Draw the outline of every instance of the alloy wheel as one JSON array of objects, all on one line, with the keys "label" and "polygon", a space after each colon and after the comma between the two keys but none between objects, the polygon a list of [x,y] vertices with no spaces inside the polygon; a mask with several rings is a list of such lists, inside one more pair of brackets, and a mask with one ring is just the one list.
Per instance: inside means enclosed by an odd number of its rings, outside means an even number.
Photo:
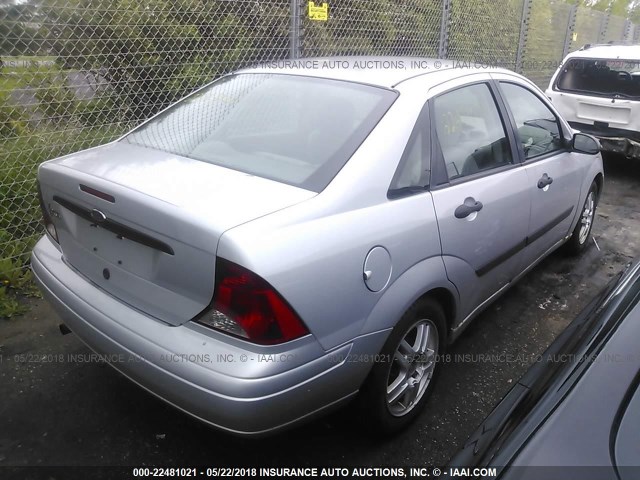
[{"label": "alloy wheel", "polygon": [[433,375],[436,363],[439,344],[439,336],[437,328],[433,320],[423,319],[415,323],[406,333],[398,345],[391,362],[387,382],[386,396],[388,408],[391,414],[397,417],[403,416],[410,412],[419,402],[424,395]]},{"label": "alloy wheel", "polygon": [[589,235],[593,221],[595,213],[595,193],[592,191],[590,191],[587,197],[583,211],[581,217],[581,227],[579,231],[579,235],[578,240],[581,245],[585,243]]}]

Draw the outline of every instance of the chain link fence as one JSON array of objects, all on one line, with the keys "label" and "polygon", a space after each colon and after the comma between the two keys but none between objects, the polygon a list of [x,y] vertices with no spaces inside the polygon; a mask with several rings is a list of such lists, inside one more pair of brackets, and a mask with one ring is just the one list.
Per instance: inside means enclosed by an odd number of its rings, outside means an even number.
[{"label": "chain link fence", "polygon": [[529,31],[524,49],[522,73],[542,88],[556,70],[558,62],[564,57],[565,44],[571,34],[569,26],[572,19],[572,6],[562,1],[553,1],[539,0],[532,2],[529,24]]},{"label": "chain link fence", "polygon": [[208,81],[237,68],[269,60],[328,55],[402,55],[448,58],[498,64],[524,73],[543,87],[565,54],[587,43],[614,41],[638,42],[640,29],[627,20],[555,0],[367,0],[328,0],[328,20],[311,20],[308,2],[299,0],[157,0],[0,0],[0,281],[27,265],[29,251],[41,233],[35,181],[37,168],[42,161],[113,140],[133,126]]}]

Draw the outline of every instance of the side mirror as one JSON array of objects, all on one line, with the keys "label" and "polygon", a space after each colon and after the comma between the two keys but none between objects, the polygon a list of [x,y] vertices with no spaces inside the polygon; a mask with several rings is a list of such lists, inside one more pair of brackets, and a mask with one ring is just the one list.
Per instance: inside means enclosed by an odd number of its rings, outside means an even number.
[{"label": "side mirror", "polygon": [[600,152],[600,145],[597,139],[589,135],[581,133],[575,133],[572,139],[571,146],[571,150],[577,152],[591,155],[595,155]]}]

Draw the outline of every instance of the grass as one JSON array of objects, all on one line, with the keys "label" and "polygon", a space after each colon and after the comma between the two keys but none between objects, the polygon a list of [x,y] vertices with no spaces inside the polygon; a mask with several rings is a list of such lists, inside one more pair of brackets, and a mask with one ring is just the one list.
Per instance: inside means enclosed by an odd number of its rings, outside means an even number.
[{"label": "grass", "polygon": [[7,287],[0,287],[0,318],[9,318],[20,315],[24,314],[29,309],[21,303],[17,299],[13,294],[7,293]]}]

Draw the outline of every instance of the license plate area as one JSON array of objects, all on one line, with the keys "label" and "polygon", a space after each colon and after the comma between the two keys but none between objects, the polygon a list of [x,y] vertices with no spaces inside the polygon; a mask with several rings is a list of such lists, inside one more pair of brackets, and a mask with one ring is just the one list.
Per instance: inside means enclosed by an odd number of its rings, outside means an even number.
[{"label": "license plate area", "polygon": [[607,105],[600,105],[582,102],[578,105],[578,117],[582,119],[610,123],[625,124],[629,123],[631,109],[627,107],[619,107]]},{"label": "license plate area", "polygon": [[96,256],[107,262],[115,265],[140,277],[150,279],[154,277],[154,270],[156,263],[156,257],[160,252],[104,229],[99,226],[95,226],[83,219],[77,219],[76,232],[77,241]]}]

